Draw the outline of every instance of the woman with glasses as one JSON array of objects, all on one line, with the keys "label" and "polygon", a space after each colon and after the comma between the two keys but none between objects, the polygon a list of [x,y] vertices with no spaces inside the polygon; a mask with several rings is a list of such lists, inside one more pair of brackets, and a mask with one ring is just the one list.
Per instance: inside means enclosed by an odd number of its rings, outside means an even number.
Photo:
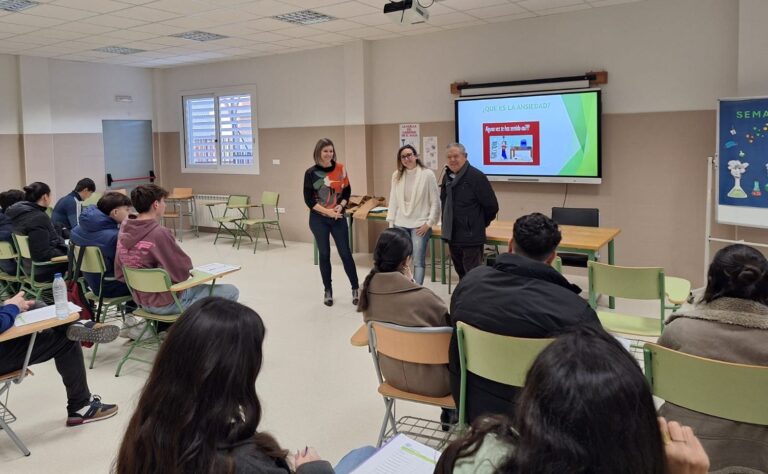
[{"label": "woman with glasses", "polygon": [[413,246],[414,280],[419,285],[423,284],[425,272],[425,261],[426,247],[432,233],[431,227],[439,222],[440,204],[438,188],[436,178],[433,172],[425,168],[418,156],[416,149],[410,145],[404,145],[397,152],[397,170],[393,173],[387,219],[392,227],[398,227],[407,231],[411,238]]}]

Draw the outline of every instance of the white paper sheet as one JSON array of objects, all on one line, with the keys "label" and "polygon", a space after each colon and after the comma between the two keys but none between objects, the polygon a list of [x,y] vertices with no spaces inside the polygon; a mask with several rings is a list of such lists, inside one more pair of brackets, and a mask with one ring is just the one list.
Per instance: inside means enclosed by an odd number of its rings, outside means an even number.
[{"label": "white paper sheet", "polygon": [[[55,309],[55,305],[50,305],[45,307],[21,313],[16,317],[14,324],[17,327],[42,321],[56,318]],[[80,312],[82,308],[69,301],[69,314]]]},{"label": "white paper sheet", "polygon": [[428,446],[413,440],[402,434],[398,434],[370,458],[352,472],[355,474],[399,474],[403,473],[416,474],[432,474],[439,458],[441,453]]},{"label": "white paper sheet", "polygon": [[218,275],[233,271],[241,269],[241,266],[237,266],[219,263],[211,263],[200,266],[193,268],[198,271],[214,275]]}]

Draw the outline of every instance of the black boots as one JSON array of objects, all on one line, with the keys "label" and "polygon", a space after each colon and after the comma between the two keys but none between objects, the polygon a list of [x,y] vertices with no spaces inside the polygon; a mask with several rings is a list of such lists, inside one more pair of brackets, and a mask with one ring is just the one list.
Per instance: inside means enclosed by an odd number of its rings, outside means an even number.
[{"label": "black boots", "polygon": [[324,304],[327,306],[331,306],[333,305],[333,301],[332,290],[328,289],[326,289],[324,295]]}]

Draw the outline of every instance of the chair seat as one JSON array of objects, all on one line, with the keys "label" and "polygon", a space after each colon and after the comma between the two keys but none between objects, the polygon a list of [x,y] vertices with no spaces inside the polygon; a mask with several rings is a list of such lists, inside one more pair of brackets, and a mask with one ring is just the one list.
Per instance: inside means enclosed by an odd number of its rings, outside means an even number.
[{"label": "chair seat", "polygon": [[52,282],[41,282],[33,281],[31,278],[27,277],[22,277],[22,282],[39,289],[48,289],[52,288]]},{"label": "chair seat", "polygon": [[233,217],[218,217],[214,218],[214,221],[220,223],[230,223],[244,219],[241,217],[237,217],[231,216]]},{"label": "chair seat", "polygon": [[[12,372],[0,375],[0,382],[8,381],[9,380],[13,380],[17,378],[21,375],[21,369]],[[26,372],[25,376],[34,375],[34,373],[29,369],[27,369]]]},{"label": "chair seat", "polygon": [[358,347],[368,346],[369,341],[368,340],[368,329],[366,324],[362,324],[351,337],[350,340],[351,345]]},{"label": "chair seat", "polygon": [[604,311],[597,311],[598,318],[605,329],[610,332],[650,337],[661,337],[661,324],[659,319]]},{"label": "chair seat", "polygon": [[160,322],[171,323],[175,322],[182,313],[178,313],[167,315],[161,315],[152,313],[147,311],[143,309],[137,309],[132,312],[133,315],[146,319]]},{"label": "chair seat", "polygon": [[0,280],[15,282],[19,282],[22,281],[21,278],[17,277],[14,275],[12,275],[0,273]]},{"label": "chair seat", "polygon": [[[131,296],[127,296],[113,297],[103,297],[102,303],[106,305],[118,305],[127,302],[131,300]],[[93,291],[88,291],[85,295],[86,299],[97,302],[99,301],[99,297]]]},{"label": "chair seat", "polygon": [[669,277],[665,276],[665,291],[669,302],[675,305],[681,305],[686,302],[690,294],[691,288],[691,282],[685,279],[677,277]]},{"label": "chair seat", "polygon": [[255,219],[249,219],[243,220],[242,219],[241,224],[248,226],[250,225],[265,224],[276,224],[280,222],[274,219],[262,218],[257,218]]},{"label": "chair seat", "polygon": [[378,392],[382,395],[386,397],[434,405],[446,408],[456,409],[454,398],[450,395],[442,397],[430,397],[400,390],[392,386],[385,382],[379,385]]}]

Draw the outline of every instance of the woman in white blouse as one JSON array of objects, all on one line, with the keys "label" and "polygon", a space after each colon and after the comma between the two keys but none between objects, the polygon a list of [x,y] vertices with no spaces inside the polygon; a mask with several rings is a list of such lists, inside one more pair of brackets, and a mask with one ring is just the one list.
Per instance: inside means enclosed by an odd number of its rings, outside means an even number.
[{"label": "woman in white blouse", "polygon": [[431,237],[432,231],[431,227],[439,222],[440,206],[439,194],[436,177],[432,171],[424,167],[414,147],[410,145],[405,145],[398,150],[397,159],[397,170],[393,173],[387,220],[391,227],[400,227],[409,232],[413,245],[414,281],[419,284],[423,284],[425,272],[425,258],[427,243]]}]

